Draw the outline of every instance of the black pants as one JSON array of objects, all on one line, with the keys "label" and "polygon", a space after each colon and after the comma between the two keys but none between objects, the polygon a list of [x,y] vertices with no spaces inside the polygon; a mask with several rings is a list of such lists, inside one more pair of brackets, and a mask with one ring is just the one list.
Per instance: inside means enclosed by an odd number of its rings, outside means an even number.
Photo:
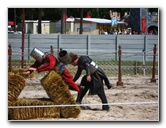
[{"label": "black pants", "polygon": [[[83,87],[80,92],[80,94],[79,92],[76,100],[76,102],[77,102],[81,103],[83,98],[89,89],[91,90],[89,91],[93,94],[97,94],[101,100],[102,104],[106,104],[108,103],[107,100],[106,96],[104,91],[103,82],[102,83],[103,80],[99,78],[94,75],[92,77],[92,81],[90,82],[88,82],[86,78],[88,76],[84,76],[81,81],[81,84],[79,84]],[[108,110],[109,109],[109,105],[102,105],[102,109],[104,110]]]}]

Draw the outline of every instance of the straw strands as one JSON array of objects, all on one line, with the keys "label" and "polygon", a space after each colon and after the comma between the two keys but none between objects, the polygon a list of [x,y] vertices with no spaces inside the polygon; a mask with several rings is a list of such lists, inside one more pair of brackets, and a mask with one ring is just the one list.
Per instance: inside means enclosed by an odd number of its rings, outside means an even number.
[{"label": "straw strands", "polygon": [[[30,119],[45,118],[60,118],[60,108],[58,107],[35,107],[33,108],[9,108],[9,114],[11,119],[16,120],[26,120]],[[12,105],[17,106],[30,106],[47,105],[55,105],[55,103],[50,99],[42,98],[44,99],[28,98],[21,98],[19,99]]]},{"label": "straw strands", "polygon": [[8,104],[9,106],[12,105],[12,102],[15,102],[23,89],[24,89],[25,85],[25,80],[22,76],[13,74],[14,75],[10,74],[8,76]]},{"label": "straw strands", "polygon": [[[8,113],[9,119],[14,120],[25,120],[41,118],[77,118],[81,111],[81,110],[80,106],[77,106],[76,103],[68,88],[68,87],[63,80],[60,75],[58,75],[55,71],[51,71],[45,76],[41,79],[41,83],[43,87],[47,93],[50,98],[48,99],[44,98],[40,99],[32,98],[18,98],[18,97],[25,86],[25,79],[23,76],[17,75],[13,73],[8,73],[8,106],[10,106],[8,109]],[[71,104],[75,104],[76,106],[72,106],[50,107],[50,105],[69,105]],[[43,104],[43,106],[48,105],[48,107],[38,107],[38,106],[42,106]],[[35,106],[37,107],[25,107],[27,106]],[[19,106],[25,106],[24,108],[20,107],[20,109]],[[14,106],[18,106],[18,108],[14,108]]]},{"label": "straw strands", "polygon": [[27,69],[19,68],[12,68],[12,71],[7,73],[10,74],[14,74],[19,75],[25,78],[33,78],[35,76],[35,72],[33,72],[29,74],[25,75],[21,73],[27,71]]},{"label": "straw strands", "polygon": [[[60,75],[55,72],[56,71],[53,71],[49,72],[46,76],[41,79],[41,83],[43,87],[46,91],[49,97],[58,105],[72,104],[76,104],[76,102],[72,95],[71,94],[68,88],[68,87],[63,80]],[[62,107],[61,110],[61,115],[66,118],[72,117],[75,118],[80,114],[81,110],[82,109],[78,106],[69,106],[67,107]]]}]

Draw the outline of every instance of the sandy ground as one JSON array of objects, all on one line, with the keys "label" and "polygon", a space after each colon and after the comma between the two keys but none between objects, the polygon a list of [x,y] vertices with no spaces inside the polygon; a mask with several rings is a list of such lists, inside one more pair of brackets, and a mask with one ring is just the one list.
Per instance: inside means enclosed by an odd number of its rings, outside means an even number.
[{"label": "sandy ground", "polygon": [[[82,104],[89,104],[88,106],[92,109],[81,110],[81,112],[78,118],[70,118],[66,119],[62,118],[58,119],[37,119],[35,120],[66,121],[159,121],[159,88],[158,79],[156,83],[151,83],[150,81],[151,77],[144,77],[140,76],[134,77],[125,76],[127,77],[123,77],[123,86],[116,86],[117,81],[117,77],[110,77],[109,79],[113,86],[112,88],[108,90],[105,85],[105,91],[109,105],[110,105],[110,111],[102,111],[101,101],[97,95],[89,95],[87,94],[84,98],[82,102]],[[30,79],[26,79],[26,85],[24,89],[21,93],[19,97],[20,98],[48,98],[47,94],[40,83],[40,78],[32,78]],[[72,94],[75,99],[77,95],[77,91],[71,91],[71,95]],[[77,82],[78,83],[80,82],[80,78]]]}]

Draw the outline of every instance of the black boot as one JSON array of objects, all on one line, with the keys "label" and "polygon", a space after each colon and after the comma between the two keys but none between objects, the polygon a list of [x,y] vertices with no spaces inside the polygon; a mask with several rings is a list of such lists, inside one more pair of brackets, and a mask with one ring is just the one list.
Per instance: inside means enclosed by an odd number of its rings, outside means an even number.
[{"label": "black boot", "polygon": [[110,109],[111,108],[107,105],[103,105],[102,107],[102,111],[103,110],[109,111]]},{"label": "black boot", "polygon": [[112,85],[109,83],[107,86],[108,89],[112,88]]}]

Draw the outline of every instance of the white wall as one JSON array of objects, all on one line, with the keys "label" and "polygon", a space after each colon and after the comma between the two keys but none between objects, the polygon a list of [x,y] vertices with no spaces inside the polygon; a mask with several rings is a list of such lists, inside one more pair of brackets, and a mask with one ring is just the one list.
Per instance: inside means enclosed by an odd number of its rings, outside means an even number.
[{"label": "white wall", "polygon": [[[83,26],[83,32],[87,32],[96,30],[96,23],[84,23]],[[80,27],[80,23],[75,23],[74,31],[77,32],[78,32]]]}]

